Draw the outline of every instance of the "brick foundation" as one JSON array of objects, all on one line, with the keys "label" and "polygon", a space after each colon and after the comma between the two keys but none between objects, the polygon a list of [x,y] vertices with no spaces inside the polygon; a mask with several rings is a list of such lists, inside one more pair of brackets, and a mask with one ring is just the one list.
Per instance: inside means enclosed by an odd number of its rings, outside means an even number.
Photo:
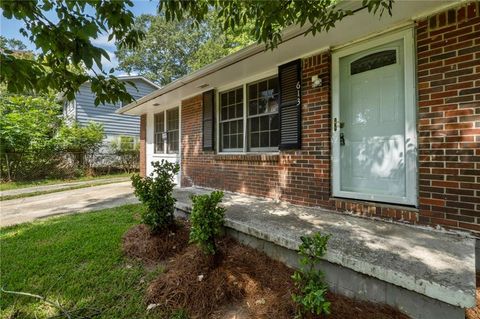
[{"label": "brick foundation", "polygon": [[[202,150],[202,97],[198,96],[182,101],[182,186],[201,186],[278,199],[301,205],[318,206],[343,212],[347,211],[370,217],[384,218],[471,231],[480,237],[480,22],[478,2],[444,12],[417,22],[418,110],[419,209],[337,199],[331,199],[331,167],[330,132],[331,114],[330,53],[326,52],[303,59],[302,72],[302,150],[284,151],[276,155],[221,155]],[[310,78],[314,75],[320,75],[323,84],[320,88],[311,88]]]}]

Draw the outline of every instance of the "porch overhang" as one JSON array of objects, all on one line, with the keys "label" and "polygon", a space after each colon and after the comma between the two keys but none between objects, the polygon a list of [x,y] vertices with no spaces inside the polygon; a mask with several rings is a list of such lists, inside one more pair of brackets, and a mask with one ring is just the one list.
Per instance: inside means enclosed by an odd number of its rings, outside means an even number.
[{"label": "porch overhang", "polygon": [[[303,33],[307,28],[291,27],[286,29],[283,35],[284,42],[275,50],[265,50],[265,45],[255,44],[247,47],[217,61],[197,71],[183,77],[117,110],[119,114],[138,115],[155,112],[162,108],[178,106],[182,100],[195,96],[211,89],[243,81],[253,76],[257,77],[263,73],[270,74],[280,65],[295,59],[311,56],[317,53],[348,44],[355,41],[404,26],[412,25],[415,20],[431,13],[460,2],[459,0],[431,0],[415,1],[401,0],[394,3],[392,18],[385,13],[382,18],[374,17],[365,10],[347,18],[338,23],[336,27],[328,32],[323,32],[315,36],[309,35],[304,38]],[[344,1],[339,5],[352,10],[360,5],[360,1]]]}]

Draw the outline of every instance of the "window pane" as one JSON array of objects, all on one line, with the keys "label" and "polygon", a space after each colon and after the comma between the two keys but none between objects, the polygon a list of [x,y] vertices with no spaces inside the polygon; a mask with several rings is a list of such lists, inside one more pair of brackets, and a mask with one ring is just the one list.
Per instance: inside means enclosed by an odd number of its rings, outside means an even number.
[{"label": "window pane", "polygon": [[279,140],[279,121],[278,112],[279,108],[278,103],[278,94],[279,87],[277,77],[274,77],[249,85],[248,106],[248,136],[249,146],[251,149],[260,148],[261,151],[268,149],[278,148]]},{"label": "window pane", "polygon": [[221,94],[221,105],[224,106],[228,104],[227,101],[227,93],[223,93],[225,94]]},{"label": "window pane", "polygon": [[279,143],[279,135],[278,131],[271,131],[270,134],[270,146],[273,147],[278,147]]},{"label": "window pane", "polygon": [[235,105],[232,105],[228,107],[228,118],[231,119],[236,118],[235,113]]},{"label": "window pane", "polygon": [[275,114],[270,116],[270,129],[273,130],[278,130],[279,126],[279,118],[278,114]]},{"label": "window pane", "polygon": [[249,102],[249,115],[256,115],[257,113],[257,100],[254,100]]},{"label": "window pane", "polygon": [[235,104],[235,91],[230,91],[228,94],[228,103],[229,105],[234,104]]},{"label": "window pane", "polygon": [[351,63],[351,75],[353,75],[371,70],[382,67],[394,64],[396,63],[396,50],[388,50],[380,52],[373,53],[367,56],[361,58]]},{"label": "window pane", "polygon": [[269,130],[269,116],[264,116],[260,117],[260,130],[263,131]]},{"label": "window pane", "polygon": [[234,135],[230,135],[230,148],[237,148],[237,136],[236,134]]},{"label": "window pane", "polygon": [[267,109],[266,100],[264,99],[260,99],[258,102],[258,113],[260,114],[265,113]]},{"label": "window pane", "polygon": [[223,134],[230,134],[229,127],[230,123],[228,121],[227,123],[223,123]]},{"label": "window pane", "polygon": [[278,102],[277,97],[271,97],[268,101],[267,111],[270,113],[274,113],[278,112]]},{"label": "window pane", "polygon": [[250,121],[250,130],[253,132],[258,132],[259,130],[259,118],[257,117],[253,118],[251,118]]},{"label": "window pane", "polygon": [[277,77],[270,79],[268,82],[268,89],[273,90],[275,91],[273,92],[278,92],[278,78]]},{"label": "window pane", "polygon": [[251,136],[250,142],[250,146],[253,148],[259,147],[259,134],[257,133],[252,133]]},{"label": "window pane", "polygon": [[222,111],[221,120],[225,120],[228,119],[228,107],[222,107]]},{"label": "window pane", "polygon": [[255,84],[251,84],[253,85],[249,85],[249,92],[248,90],[249,94],[248,99],[253,99],[257,98],[257,85]]},{"label": "window pane", "polygon": [[224,135],[223,138],[223,142],[222,149],[226,149],[230,148],[229,145],[229,137],[228,135]]},{"label": "window pane", "polygon": [[164,112],[160,112],[162,113],[155,114],[154,117],[154,153],[164,153],[164,147],[163,132],[165,131],[164,126]]},{"label": "window pane", "polygon": [[237,118],[242,117],[243,117],[243,105],[244,104],[240,103],[236,105],[236,116]]},{"label": "window pane", "polygon": [[220,108],[221,108],[220,131],[221,150],[235,149],[243,147],[243,88],[238,88],[227,92],[221,93]]},{"label": "window pane", "polygon": [[261,132],[260,135],[260,147],[269,147],[269,132]]},{"label": "window pane", "polygon": [[262,92],[268,89],[267,85],[268,81],[263,81],[258,83],[258,89],[261,96],[262,94]]}]

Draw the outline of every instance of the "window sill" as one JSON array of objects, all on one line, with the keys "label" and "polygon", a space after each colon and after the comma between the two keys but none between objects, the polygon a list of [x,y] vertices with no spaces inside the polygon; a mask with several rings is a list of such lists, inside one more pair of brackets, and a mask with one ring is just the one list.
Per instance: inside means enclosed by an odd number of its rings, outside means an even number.
[{"label": "window sill", "polygon": [[278,163],[279,159],[279,153],[261,154],[254,154],[256,153],[248,154],[228,154],[222,153],[224,154],[216,154],[213,158],[217,161],[242,162],[263,162]]}]

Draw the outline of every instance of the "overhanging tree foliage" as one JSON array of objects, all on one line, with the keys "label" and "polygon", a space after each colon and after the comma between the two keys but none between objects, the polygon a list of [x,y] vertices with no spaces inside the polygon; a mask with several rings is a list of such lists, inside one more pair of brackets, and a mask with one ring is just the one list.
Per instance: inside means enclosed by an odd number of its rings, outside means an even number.
[{"label": "overhanging tree foliage", "polygon": [[[135,47],[144,34],[133,27],[134,15],[129,9],[133,4],[130,0],[103,1],[93,0],[62,1],[52,0],[35,1],[31,0],[0,0],[0,7],[5,18],[23,21],[26,26],[20,29],[21,34],[29,38],[40,51],[37,60],[25,59],[14,54],[9,50],[0,50],[0,57],[2,64],[0,71],[0,81],[6,84],[9,91],[13,93],[35,92],[40,93],[52,90],[63,92],[68,99],[72,100],[80,85],[86,81],[91,81],[91,87],[97,98],[96,103],[113,103],[119,100],[128,102],[133,99],[126,91],[125,84],[117,80],[112,74],[113,70],[107,73],[102,68],[102,59],[111,59],[106,51],[93,45],[91,41],[103,34],[108,34],[110,39],[115,38],[119,47]],[[71,72],[72,68],[80,68],[84,65],[91,71],[95,64],[100,71],[96,75],[81,74],[77,72]],[[93,14],[88,13],[93,10]]]},{"label": "overhanging tree foliage", "polygon": [[[5,18],[23,21],[26,26],[19,31],[34,43],[40,52],[39,59],[30,60],[17,57],[7,50],[0,50],[0,57],[2,64],[0,71],[0,81],[6,83],[9,91],[15,93],[28,91],[45,92],[51,89],[64,92],[67,99],[72,99],[81,84],[89,80],[93,91],[97,96],[96,103],[113,103],[119,100],[127,102],[133,98],[126,91],[125,84],[119,81],[109,72],[102,71],[95,75],[77,74],[69,70],[68,65],[79,67],[85,65],[89,70],[95,65],[102,70],[102,58],[109,59],[108,52],[93,45],[91,40],[107,33],[109,39],[115,39],[119,47],[135,49],[145,34],[134,27],[134,15],[129,9],[133,4],[131,0],[72,0],[68,1],[52,0],[0,0],[0,7]],[[164,14],[167,21],[181,21],[189,18],[198,28],[205,22],[211,9],[217,12],[216,21],[223,31],[236,31],[250,21],[255,24],[250,33],[257,42],[266,44],[268,48],[275,48],[281,41],[281,33],[284,28],[293,25],[310,25],[306,33],[315,33],[327,30],[335,26],[336,22],[359,11],[366,10],[371,13],[381,15],[386,11],[391,15],[393,0],[363,0],[356,9],[343,9],[339,0],[280,0],[276,1],[210,0],[162,0],[159,4],[160,14]],[[49,19],[54,14],[55,21]]]},{"label": "overhanging tree foliage", "polygon": [[305,34],[327,31],[344,18],[363,10],[381,15],[386,11],[391,15],[394,0],[363,0],[356,9],[344,9],[339,5],[343,1],[335,0],[290,0],[268,1],[249,1],[235,0],[231,1],[205,0],[186,1],[168,0],[161,0],[159,6],[159,11],[165,14],[167,21],[183,20],[185,18],[193,19],[197,25],[205,21],[212,8],[217,12],[217,19],[223,30],[235,30],[249,21],[254,21],[255,26],[252,30],[252,34],[258,43],[265,43],[268,48],[275,48],[282,40],[281,33],[284,28],[293,25],[303,26],[307,23],[311,24]]}]

